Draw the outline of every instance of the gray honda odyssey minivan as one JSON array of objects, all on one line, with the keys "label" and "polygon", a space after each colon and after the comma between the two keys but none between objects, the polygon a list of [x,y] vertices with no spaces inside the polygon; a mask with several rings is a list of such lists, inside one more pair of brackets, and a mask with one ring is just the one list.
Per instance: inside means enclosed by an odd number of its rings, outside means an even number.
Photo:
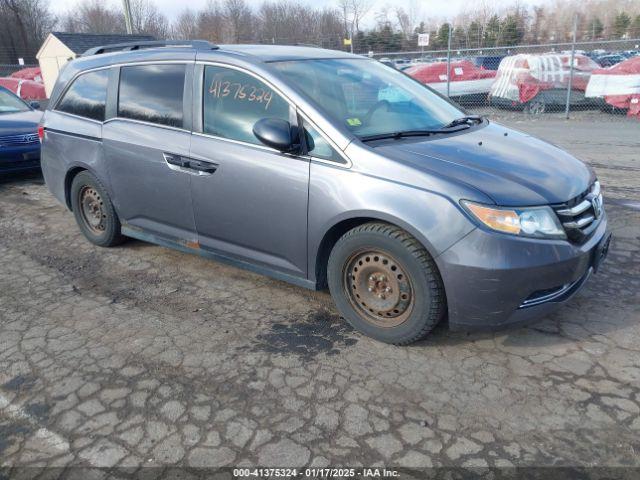
[{"label": "gray honda odyssey minivan", "polygon": [[599,184],[590,168],[566,152],[533,137],[465,113],[455,105],[409,77],[374,60],[342,52],[306,47],[262,45],[220,45],[196,41],[125,44],[92,49],[62,69],[41,126],[43,172],[50,191],[73,212],[81,231],[92,243],[109,248],[130,237],[224,261],[308,288],[329,289],[341,315],[357,329],[383,342],[406,345],[426,335],[446,315],[451,329],[509,326],[544,316],[578,291],[606,255],[610,238]]}]

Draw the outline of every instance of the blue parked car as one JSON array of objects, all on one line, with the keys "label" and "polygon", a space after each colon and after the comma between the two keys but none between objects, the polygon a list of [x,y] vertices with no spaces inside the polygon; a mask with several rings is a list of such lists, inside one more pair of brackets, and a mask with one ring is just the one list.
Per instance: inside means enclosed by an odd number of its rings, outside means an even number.
[{"label": "blue parked car", "polygon": [[0,87],[0,172],[5,173],[38,169],[40,165],[40,142],[38,136],[38,126],[43,112],[36,110],[39,106],[38,102],[27,103],[4,87]]}]

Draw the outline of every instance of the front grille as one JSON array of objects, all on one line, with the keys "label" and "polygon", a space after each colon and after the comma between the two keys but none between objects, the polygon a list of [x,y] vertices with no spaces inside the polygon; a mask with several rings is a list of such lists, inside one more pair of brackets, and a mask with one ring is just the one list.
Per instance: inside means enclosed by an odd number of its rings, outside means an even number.
[{"label": "front grille", "polygon": [[30,134],[25,134],[2,136],[0,138],[0,147],[11,147],[24,146],[28,145],[37,144],[39,140],[37,132]]},{"label": "front grille", "polygon": [[603,199],[599,182],[597,180],[589,189],[577,197],[564,204],[552,206],[556,213],[565,230],[568,239],[576,243],[584,243],[595,230],[603,213]]}]

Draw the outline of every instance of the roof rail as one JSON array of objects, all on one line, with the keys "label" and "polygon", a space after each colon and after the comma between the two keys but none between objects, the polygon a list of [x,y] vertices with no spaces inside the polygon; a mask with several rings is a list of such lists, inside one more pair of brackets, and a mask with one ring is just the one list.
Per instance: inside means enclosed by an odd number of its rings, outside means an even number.
[{"label": "roof rail", "polygon": [[323,48],[319,45],[310,43],[294,43],[293,46],[298,46],[314,48]]},{"label": "roof rail", "polygon": [[165,40],[161,40],[159,41],[143,41],[104,45],[88,49],[82,55],[83,57],[117,51],[127,51],[138,50],[148,48],[179,46],[188,47],[200,50],[215,50],[220,48],[216,45],[204,40],[191,40],[187,41]]}]

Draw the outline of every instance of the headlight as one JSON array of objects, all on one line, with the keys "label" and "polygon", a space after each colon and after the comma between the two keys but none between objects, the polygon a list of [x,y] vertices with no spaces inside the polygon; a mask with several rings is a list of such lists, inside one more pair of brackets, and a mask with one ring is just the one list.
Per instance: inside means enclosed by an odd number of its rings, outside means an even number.
[{"label": "headlight", "polygon": [[551,208],[546,206],[540,207],[506,208],[483,205],[464,200],[461,203],[472,216],[491,229],[497,231],[525,237],[542,238],[566,238],[565,233],[557,217]]}]

